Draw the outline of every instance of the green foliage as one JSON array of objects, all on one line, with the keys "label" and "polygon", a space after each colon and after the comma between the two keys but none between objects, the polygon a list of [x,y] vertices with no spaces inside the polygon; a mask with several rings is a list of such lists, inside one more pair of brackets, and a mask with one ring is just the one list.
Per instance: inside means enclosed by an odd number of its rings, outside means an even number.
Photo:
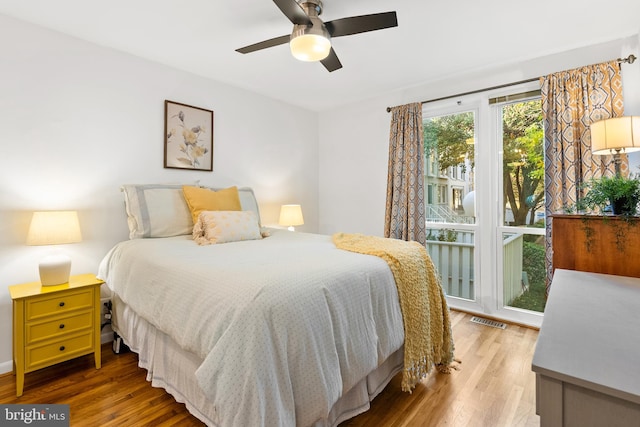
[{"label": "green foliage", "polygon": [[458,236],[458,232],[452,229],[439,229],[436,235],[432,232],[435,230],[429,230],[429,234],[426,236],[426,240],[436,241],[449,242],[457,242]]},{"label": "green foliage", "polygon": [[[505,105],[502,110],[503,132],[503,175],[505,201],[511,208],[514,218],[514,225],[525,225],[528,213],[531,221],[535,220],[535,211],[541,207],[544,199],[544,162],[542,112],[540,100],[534,100]],[[465,112],[424,119],[424,131],[425,153],[427,157],[436,156],[440,170],[458,166],[466,167],[466,160],[474,167],[474,151],[475,147],[474,112]]]},{"label": "green foliage", "polygon": [[640,201],[640,180],[633,178],[628,178],[620,176],[604,177],[591,179],[582,186],[589,191],[576,203],[576,208],[580,211],[603,213],[611,206],[616,214],[632,216],[636,214],[638,202]]},{"label": "green foliage", "polygon": [[514,217],[514,225],[522,225],[526,223],[527,214],[530,213],[531,222],[534,220],[534,212],[541,207],[544,197],[544,162],[542,113],[540,100],[509,104],[503,108],[503,179],[504,183],[505,201],[509,203]]},{"label": "green foliage", "polygon": [[543,312],[546,301],[546,289],[545,282],[546,278],[545,259],[545,250],[543,244],[533,243],[525,241],[523,244],[523,271],[526,272],[529,279],[529,290],[526,291],[512,302],[511,306],[539,312]]},{"label": "green foliage", "polygon": [[540,283],[544,283],[546,279],[545,256],[545,249],[543,245],[531,242],[525,242],[523,244],[523,270],[527,272],[530,282]]},{"label": "green foliage", "polygon": [[528,290],[515,299],[510,305],[512,307],[520,308],[538,312],[544,312],[546,301],[546,289],[544,283],[531,283]]},{"label": "green foliage", "polygon": [[466,157],[470,160],[473,168],[474,160],[474,146],[473,142],[474,134],[474,116],[473,112],[462,113],[430,118],[425,120],[423,130],[425,153],[428,158],[432,153],[437,153],[440,170],[444,170],[450,167],[460,166],[464,167]]}]

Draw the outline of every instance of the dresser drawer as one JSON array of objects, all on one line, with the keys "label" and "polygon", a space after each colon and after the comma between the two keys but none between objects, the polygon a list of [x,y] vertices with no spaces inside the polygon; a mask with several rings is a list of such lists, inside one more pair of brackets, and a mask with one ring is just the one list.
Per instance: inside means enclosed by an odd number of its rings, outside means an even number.
[{"label": "dresser drawer", "polygon": [[42,295],[28,299],[25,304],[25,320],[29,321],[52,315],[59,314],[82,308],[89,308],[93,307],[93,289],[81,289],[81,290],[62,292],[50,295]]},{"label": "dresser drawer", "polygon": [[39,345],[34,345],[26,347],[25,368],[26,372],[74,358],[94,351],[93,344],[93,331],[89,331],[83,334],[65,337],[58,340]]},{"label": "dresser drawer", "polygon": [[91,329],[93,326],[93,310],[88,310],[79,313],[44,321],[27,323],[26,328],[26,340],[25,344],[29,345],[43,340],[56,338],[62,335],[80,331],[84,329]]}]

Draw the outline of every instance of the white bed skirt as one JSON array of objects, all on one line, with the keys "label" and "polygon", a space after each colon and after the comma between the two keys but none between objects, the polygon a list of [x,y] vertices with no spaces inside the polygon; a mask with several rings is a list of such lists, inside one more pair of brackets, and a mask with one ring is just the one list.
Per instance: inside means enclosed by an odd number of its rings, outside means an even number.
[{"label": "white bed skirt", "polygon": [[[139,366],[147,370],[147,379],[155,387],[163,388],[174,397],[177,402],[184,403],[189,412],[209,426],[225,427],[219,424],[218,417],[213,403],[206,399],[197,382],[195,372],[202,362],[197,356],[182,349],[168,336],[139,316],[114,294],[113,299],[113,329],[122,337],[124,341],[139,357]],[[344,421],[368,410],[371,402],[403,367],[403,346],[376,369],[358,383],[337,401],[326,419],[318,420],[312,427],[335,426]]]}]

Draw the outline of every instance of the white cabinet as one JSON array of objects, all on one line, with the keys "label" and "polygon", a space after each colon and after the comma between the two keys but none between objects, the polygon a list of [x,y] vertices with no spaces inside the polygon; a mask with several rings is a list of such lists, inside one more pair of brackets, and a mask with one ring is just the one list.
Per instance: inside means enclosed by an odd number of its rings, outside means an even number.
[{"label": "white cabinet", "polygon": [[557,269],[554,276],[531,368],[536,374],[536,407],[541,419],[541,427],[603,426],[640,427],[640,279],[635,278]]}]

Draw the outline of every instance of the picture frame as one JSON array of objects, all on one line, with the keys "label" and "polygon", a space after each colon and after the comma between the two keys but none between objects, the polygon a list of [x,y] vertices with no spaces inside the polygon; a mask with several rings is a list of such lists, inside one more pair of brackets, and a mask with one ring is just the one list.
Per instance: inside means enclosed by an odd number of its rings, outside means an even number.
[{"label": "picture frame", "polygon": [[164,130],[164,168],[209,171],[213,171],[213,111],[165,99]]}]

